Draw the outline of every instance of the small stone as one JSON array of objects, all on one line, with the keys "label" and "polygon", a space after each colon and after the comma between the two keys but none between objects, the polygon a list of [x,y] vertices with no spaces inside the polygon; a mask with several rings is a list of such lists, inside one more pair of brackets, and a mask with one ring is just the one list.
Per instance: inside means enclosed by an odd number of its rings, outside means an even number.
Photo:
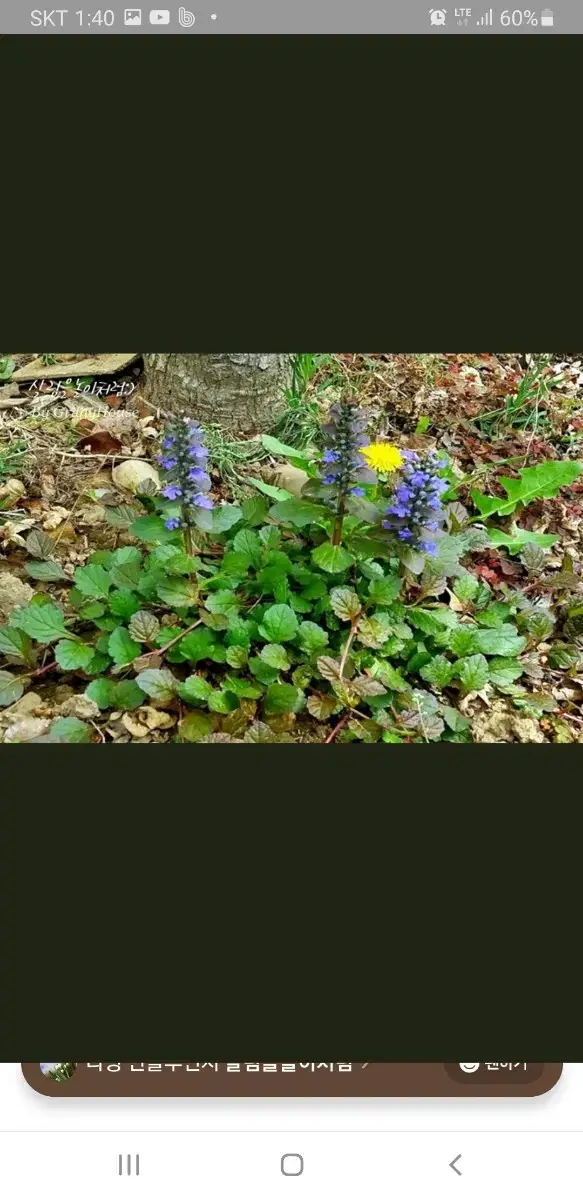
[{"label": "small stone", "polygon": [[112,478],[115,485],[135,493],[139,486],[147,479],[152,480],[159,489],[160,483],[159,474],[151,464],[142,459],[128,459],[112,469]]},{"label": "small stone", "polygon": [[4,502],[4,507],[10,507],[10,503],[16,501],[26,494],[26,487],[19,479],[11,478],[0,488],[0,501]]},{"label": "small stone", "polygon": [[309,477],[306,472],[289,464],[287,464],[275,469],[273,473],[273,481],[277,487],[281,487],[289,492],[294,496],[298,498],[302,496],[302,489],[307,482]]},{"label": "small stone", "polygon": [[34,593],[30,585],[6,571],[1,571],[0,576],[0,613],[5,619],[14,610],[29,603]]},{"label": "small stone", "polygon": [[100,710],[97,704],[90,698],[81,694],[71,696],[58,705],[58,716],[75,717],[84,720],[94,719],[100,716]]},{"label": "small stone", "polygon": [[44,711],[44,707],[42,697],[33,691],[29,691],[13,704],[3,710],[0,714],[0,722],[6,724],[10,724],[27,716],[31,715],[39,710]]},{"label": "small stone", "polygon": [[17,721],[10,725],[5,734],[4,739],[5,743],[29,741],[48,733],[50,726],[50,720],[31,717],[26,717],[21,720]]}]

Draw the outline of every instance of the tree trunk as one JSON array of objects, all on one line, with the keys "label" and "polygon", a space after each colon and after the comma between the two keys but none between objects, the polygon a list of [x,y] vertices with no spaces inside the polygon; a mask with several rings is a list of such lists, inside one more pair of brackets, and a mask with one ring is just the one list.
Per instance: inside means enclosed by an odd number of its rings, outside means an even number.
[{"label": "tree trunk", "polygon": [[144,354],[145,370],[144,398],[164,410],[188,415],[208,424],[218,424],[225,432],[249,434],[266,431],[275,424],[285,410],[284,390],[292,384],[291,354],[261,354]]}]

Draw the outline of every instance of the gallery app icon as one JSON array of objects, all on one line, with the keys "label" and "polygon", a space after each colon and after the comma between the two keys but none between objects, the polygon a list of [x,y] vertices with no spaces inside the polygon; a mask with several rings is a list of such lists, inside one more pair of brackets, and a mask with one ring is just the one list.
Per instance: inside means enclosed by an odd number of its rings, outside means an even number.
[{"label": "gallery app icon", "polygon": [[142,22],[142,9],[128,8],[124,10],[124,24],[127,26],[139,26]]},{"label": "gallery app icon", "polygon": [[170,22],[170,10],[151,10],[149,14],[149,20],[151,25],[168,25]]}]

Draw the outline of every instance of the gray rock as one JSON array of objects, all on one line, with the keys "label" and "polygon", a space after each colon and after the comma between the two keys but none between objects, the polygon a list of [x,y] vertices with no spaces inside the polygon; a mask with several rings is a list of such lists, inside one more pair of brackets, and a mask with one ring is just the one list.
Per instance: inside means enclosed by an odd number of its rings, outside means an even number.
[{"label": "gray rock", "polygon": [[0,614],[6,619],[14,609],[28,604],[34,595],[32,587],[7,571],[0,571]]}]

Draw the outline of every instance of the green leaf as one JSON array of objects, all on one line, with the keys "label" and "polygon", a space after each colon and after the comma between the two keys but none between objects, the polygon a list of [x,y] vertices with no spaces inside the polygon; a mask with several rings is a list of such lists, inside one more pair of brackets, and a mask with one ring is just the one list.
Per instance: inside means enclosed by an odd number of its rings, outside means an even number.
[{"label": "green leaf", "polygon": [[455,595],[463,605],[470,604],[477,594],[479,586],[479,580],[470,574],[468,574],[457,579],[453,589]]},{"label": "green leaf", "polygon": [[79,618],[85,621],[90,620],[94,621],[104,616],[106,611],[105,607],[101,602],[89,600],[81,605],[78,614]]},{"label": "green leaf", "polygon": [[10,672],[4,670],[0,670],[0,707],[5,707],[9,706],[21,698],[24,692],[24,685],[20,678],[16,677]]},{"label": "green leaf", "polygon": [[134,612],[129,623],[129,632],[131,636],[139,642],[153,642],[159,633],[160,629],[160,623],[157,617],[148,611],[144,610]]},{"label": "green leaf", "polygon": [[97,564],[91,564],[76,569],[74,573],[75,584],[79,591],[84,595],[93,598],[99,599],[106,598],[111,586],[111,582],[107,571],[101,566]]},{"label": "green leaf", "polygon": [[470,723],[469,719],[465,717],[454,708],[449,706],[443,706],[441,712],[448,727],[455,733],[462,733],[470,727]]},{"label": "green leaf", "polygon": [[476,489],[469,489],[474,505],[483,517],[487,517],[498,510],[498,506],[505,502],[497,497],[490,497]]},{"label": "green leaf", "polygon": [[35,640],[44,644],[48,644],[61,638],[73,636],[65,627],[63,610],[53,603],[38,605],[31,605],[19,611],[18,618],[20,627]]},{"label": "green leaf", "polygon": [[181,698],[187,702],[192,703],[206,702],[214,689],[201,675],[193,674],[186,679],[183,683],[178,686],[178,693]]},{"label": "green leaf", "polygon": [[275,550],[279,547],[281,540],[281,531],[274,525],[264,525],[259,531],[259,536],[262,544],[268,551]]},{"label": "green leaf", "polygon": [[10,658],[15,658],[32,665],[34,658],[34,654],[30,637],[20,628],[7,625],[0,627],[0,653]]},{"label": "green leaf", "polygon": [[226,651],[226,661],[232,668],[237,669],[241,668],[246,665],[248,658],[248,651],[246,645],[241,645],[233,644],[228,647]]},{"label": "green leaf", "polygon": [[258,534],[255,530],[246,529],[242,529],[238,531],[233,540],[233,545],[234,551],[243,554],[248,557],[249,561],[256,567],[262,563],[264,551],[261,541]]},{"label": "green leaf", "polygon": [[460,660],[456,664],[456,672],[463,686],[465,692],[475,691],[479,691],[485,686],[489,679],[489,673],[487,661],[483,654],[479,653]]},{"label": "green leaf", "polygon": [[303,452],[282,442],[278,439],[272,436],[264,434],[261,439],[264,446],[270,453],[295,461],[299,460],[302,464],[306,462],[305,456]]},{"label": "green leaf", "polygon": [[175,533],[167,529],[164,520],[158,516],[153,514],[149,514],[137,518],[131,526],[130,532],[137,538],[146,543],[166,543],[173,540]]},{"label": "green leaf", "polygon": [[142,705],[146,697],[144,692],[135,680],[127,680],[116,682],[112,687],[112,702],[111,706],[123,710],[132,710]]},{"label": "green leaf", "polygon": [[441,690],[449,684],[456,671],[455,667],[444,655],[439,655],[432,658],[431,662],[422,667],[419,673],[424,680],[434,686]]},{"label": "green leaf", "polygon": [[182,658],[195,663],[210,657],[210,652],[216,641],[215,633],[210,629],[206,627],[199,627],[186,634],[177,644],[180,650]]},{"label": "green leaf", "polygon": [[498,628],[504,625],[512,611],[510,604],[504,602],[496,601],[489,605],[487,609],[477,614],[475,618],[480,626],[491,628]]},{"label": "green leaf", "polygon": [[157,585],[157,594],[160,600],[171,608],[186,609],[196,604],[197,598],[197,592],[195,586],[187,579],[180,577],[166,579]]},{"label": "green leaf", "polygon": [[195,522],[199,529],[205,532],[213,534],[220,534],[227,531],[242,518],[242,509],[235,504],[225,504],[217,506],[210,510],[202,509],[197,510]]},{"label": "green leaf", "polygon": [[361,612],[362,608],[359,598],[356,593],[352,589],[345,587],[336,587],[331,590],[330,595],[330,602],[332,610],[339,619],[345,621],[354,622]]},{"label": "green leaf", "polygon": [[263,493],[272,499],[278,501],[292,498],[291,493],[284,489],[273,486],[266,483],[262,480],[254,477],[248,476],[247,481]]},{"label": "green leaf", "polygon": [[40,559],[45,559],[50,558],[54,551],[55,545],[52,539],[45,533],[39,530],[33,530],[26,539],[26,548],[33,557]]},{"label": "green leaf", "polygon": [[111,593],[108,601],[110,610],[113,614],[126,620],[133,616],[140,609],[140,602],[135,593],[126,589],[121,589]]},{"label": "green leaf", "polygon": [[100,653],[96,651],[85,669],[85,675],[97,675],[101,674],[111,666],[111,660],[108,655]]},{"label": "green leaf", "polygon": [[94,657],[95,647],[80,641],[63,640],[58,642],[55,648],[55,659],[58,664],[63,670],[74,671],[79,669],[85,670]]},{"label": "green leaf", "polygon": [[141,565],[139,560],[132,559],[126,562],[121,562],[113,565],[110,572],[111,581],[118,589],[133,591],[138,587],[142,573]]},{"label": "green leaf", "polygon": [[525,631],[532,643],[537,644],[547,639],[552,632],[556,622],[552,613],[544,604],[539,604],[518,613],[516,620],[520,629]]},{"label": "green leaf", "polygon": [[476,651],[477,647],[475,641],[475,631],[473,627],[462,626],[452,632],[449,642],[449,647],[456,657],[464,657],[470,655]]},{"label": "green leaf", "polygon": [[441,634],[443,630],[443,624],[433,611],[417,607],[415,608],[410,608],[406,610],[406,620],[415,628],[420,629],[423,633],[431,636],[435,636]]},{"label": "green leaf", "polygon": [[196,743],[200,742],[213,731],[213,719],[207,714],[201,711],[194,711],[187,714],[180,723],[179,730],[180,741]]},{"label": "green leaf", "polygon": [[68,743],[87,743],[91,742],[91,731],[88,725],[83,721],[74,717],[62,717],[54,722],[51,726],[50,733],[55,735]]},{"label": "green leaf", "polygon": [[137,684],[149,697],[162,704],[168,703],[177,691],[177,681],[171,672],[166,668],[152,668],[141,672],[136,679]]},{"label": "green leaf", "polygon": [[114,662],[118,665],[127,665],[133,661],[141,652],[140,644],[132,639],[127,629],[120,625],[117,629],[112,632],[109,638],[108,651]]},{"label": "green leaf", "polygon": [[[494,508],[490,508],[487,516],[496,511],[499,515],[511,514],[519,503],[526,505],[537,498],[552,498],[556,496],[561,487],[568,486],[581,475],[582,463],[565,460],[561,461],[546,461],[520,471],[518,480],[510,478],[502,477],[498,481],[507,493],[508,501],[497,499]],[[476,503],[479,493],[471,493]]]},{"label": "green leaf", "polygon": [[155,568],[142,573],[137,590],[142,598],[150,602],[156,600],[157,596],[157,589],[160,584],[165,582],[167,578],[165,571],[160,568]]},{"label": "green leaf", "polygon": [[368,591],[369,599],[372,603],[382,606],[392,604],[397,597],[401,589],[402,581],[398,575],[394,575],[381,578],[376,577],[370,580]]},{"label": "green leaf", "polygon": [[476,630],[474,634],[474,644],[476,651],[482,654],[493,655],[503,657],[516,657],[525,648],[527,641],[526,637],[519,636],[513,625],[503,625],[497,628]]},{"label": "green leaf", "polygon": [[268,688],[264,702],[264,706],[266,715],[270,715],[282,713],[297,712],[301,706],[303,701],[303,693],[297,688],[290,684],[273,683]]},{"label": "green leaf", "polygon": [[208,698],[208,706],[211,711],[225,715],[235,710],[239,705],[239,701],[233,691],[213,690]]},{"label": "green leaf", "polygon": [[204,604],[205,609],[214,614],[226,616],[237,613],[240,603],[236,594],[230,590],[223,589],[217,592],[209,594],[206,598]]},{"label": "green leaf", "polygon": [[27,573],[33,578],[43,581],[54,581],[66,578],[59,563],[49,560],[47,561],[41,561],[33,563],[27,563],[25,566]]},{"label": "green leaf", "polygon": [[268,608],[264,615],[262,623],[259,628],[259,633],[266,641],[278,643],[290,641],[294,638],[298,630],[298,619],[293,609],[286,604],[277,604]]},{"label": "green leaf", "polygon": [[505,687],[511,684],[523,674],[524,670],[521,664],[517,661],[513,659],[501,657],[499,658],[495,657],[490,660],[488,665],[490,681],[497,686]]},{"label": "green leaf", "polygon": [[380,660],[375,664],[374,673],[390,691],[403,692],[411,691],[410,685],[396,668],[386,660]]},{"label": "green leaf", "polygon": [[325,542],[312,551],[312,560],[319,568],[333,574],[340,573],[347,569],[354,561],[353,556],[341,546],[334,545],[330,542]]},{"label": "green leaf", "polygon": [[327,721],[338,706],[339,702],[335,696],[326,694],[310,696],[307,701],[307,707],[309,712],[316,720],[323,721]]},{"label": "green leaf", "polygon": [[319,522],[327,515],[327,511],[323,506],[315,504],[309,501],[296,498],[277,502],[270,510],[270,515],[275,519],[301,528],[310,524]]},{"label": "green leaf", "polygon": [[137,510],[129,505],[122,505],[118,506],[107,506],[105,510],[105,518],[108,524],[117,527],[122,527],[131,525],[135,520],[137,516]]},{"label": "green leaf", "polygon": [[132,562],[141,563],[142,554],[138,547],[130,546],[123,546],[116,549],[112,554],[112,565],[119,566]]},{"label": "green leaf", "polygon": [[488,534],[490,545],[496,548],[506,546],[510,554],[519,554],[527,544],[535,544],[543,548],[550,547],[558,540],[559,534],[541,534],[521,529],[515,526],[512,533],[496,529],[488,529]]},{"label": "green leaf", "polygon": [[572,644],[556,642],[550,651],[548,657],[549,666],[554,669],[567,669],[578,665],[582,656],[581,651],[576,645]]},{"label": "green leaf", "polygon": [[297,634],[297,640],[303,652],[309,655],[319,653],[327,646],[329,638],[327,632],[314,622],[308,621],[303,621],[300,625]]},{"label": "green leaf", "polygon": [[260,652],[260,656],[268,665],[278,670],[288,670],[291,665],[284,646],[278,644],[270,643],[262,648]]},{"label": "green leaf", "polygon": [[248,555],[242,552],[232,551],[225,554],[222,563],[222,569],[226,574],[230,573],[233,576],[237,576],[244,578],[247,574],[252,564],[251,559]]},{"label": "green leaf", "polygon": [[277,669],[269,666],[260,656],[254,656],[249,661],[249,669],[252,675],[262,684],[267,685],[274,683],[277,679],[279,673]]},{"label": "green leaf", "polygon": [[101,710],[103,710],[113,706],[114,685],[113,682],[105,678],[100,678],[92,681],[85,690],[85,695],[96,703]]},{"label": "green leaf", "polygon": [[262,695],[262,688],[246,678],[226,676],[223,682],[224,689],[242,698],[255,699]]},{"label": "green leaf", "polygon": [[539,576],[544,569],[546,564],[546,553],[544,548],[534,543],[527,543],[521,555],[521,561],[526,568],[529,574]]},{"label": "green leaf", "polygon": [[252,496],[244,501],[242,505],[242,513],[244,521],[250,526],[256,526],[262,524],[266,518],[268,511],[268,503],[260,496]]},{"label": "green leaf", "polygon": [[387,618],[387,614],[380,612],[368,618],[364,617],[360,619],[357,628],[357,640],[369,647],[375,649],[379,649],[387,640],[391,635],[393,630],[390,620],[382,618]]}]

